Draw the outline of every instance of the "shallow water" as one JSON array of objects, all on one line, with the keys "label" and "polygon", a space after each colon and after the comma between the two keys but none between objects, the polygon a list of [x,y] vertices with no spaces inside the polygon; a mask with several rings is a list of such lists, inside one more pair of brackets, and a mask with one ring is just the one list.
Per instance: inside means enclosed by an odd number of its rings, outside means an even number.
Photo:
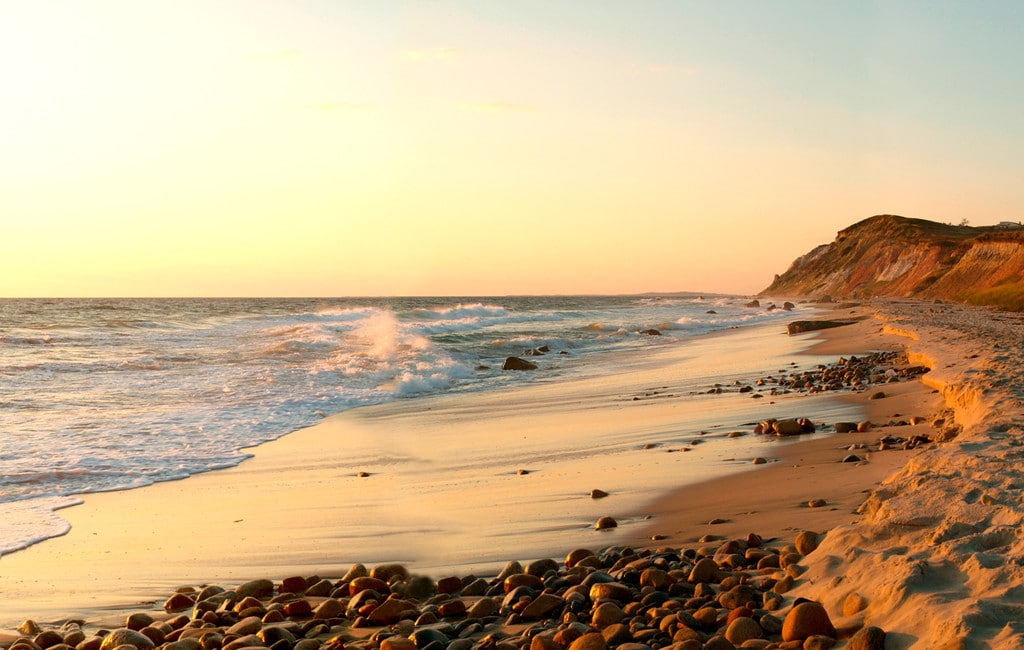
[{"label": "shallow water", "polygon": [[[0,526],[0,555],[67,531],[67,523],[54,510],[77,502],[75,494],[132,488],[238,464],[247,457],[244,449],[314,423],[326,416],[357,406],[426,395],[495,390],[511,385],[557,380],[603,373],[635,351],[652,350],[700,335],[741,325],[784,320],[787,312],[746,308],[740,298],[691,296],[342,299],[192,299],[0,300]],[[532,358],[541,368],[536,374],[501,371],[502,359],[547,345],[550,353]],[[704,359],[705,373],[722,372],[713,359]],[[664,336],[640,335],[647,328],[657,328]]]}]

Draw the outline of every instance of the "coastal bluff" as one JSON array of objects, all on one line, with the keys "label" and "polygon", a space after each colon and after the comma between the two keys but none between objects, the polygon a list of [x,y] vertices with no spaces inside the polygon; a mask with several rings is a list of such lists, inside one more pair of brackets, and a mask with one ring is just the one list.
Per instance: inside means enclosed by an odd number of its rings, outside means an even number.
[{"label": "coastal bluff", "polygon": [[1024,225],[1007,222],[997,226],[976,227],[939,223],[893,215],[878,215],[863,220],[840,231],[832,243],[819,246],[794,261],[785,273],[778,275],[761,295],[790,295],[819,299],[827,297],[843,299],[881,297],[947,301],[1024,311]]}]

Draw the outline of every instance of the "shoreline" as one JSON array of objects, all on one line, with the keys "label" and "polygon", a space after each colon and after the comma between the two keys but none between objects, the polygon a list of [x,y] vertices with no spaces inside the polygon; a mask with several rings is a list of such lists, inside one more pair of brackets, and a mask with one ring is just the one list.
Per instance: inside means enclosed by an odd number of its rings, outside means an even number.
[{"label": "shoreline", "polygon": [[[1019,430],[1020,399],[1008,380],[997,377],[979,386],[978,367],[985,363],[1005,371],[1022,353],[996,341],[992,349],[979,347],[969,327],[956,336],[944,334],[942,319],[963,313],[979,314],[971,318],[1003,320],[998,314],[958,307],[935,307],[936,315],[928,315],[925,304],[888,304],[864,307],[862,313],[881,311],[887,319],[871,318],[846,327],[819,333],[810,354],[848,354],[878,347],[884,339],[890,345],[907,345],[913,361],[928,360],[934,369],[924,380],[894,384],[892,394],[878,401],[864,400],[864,393],[851,397],[868,410],[869,420],[883,422],[893,416],[932,407],[945,408],[946,423],[900,427],[902,433],[921,427],[941,434],[959,429],[961,435],[942,445],[911,451],[887,451],[871,455],[866,465],[838,466],[836,435],[853,444],[861,439],[840,433],[776,447],[777,461],[759,469],[678,489],[637,511],[654,512],[654,518],[614,541],[642,548],[694,546],[705,533],[727,538],[754,532],[788,544],[800,530],[826,531],[819,548],[805,556],[796,586],[786,600],[801,596],[821,601],[837,623],[848,629],[874,623],[890,631],[888,647],[935,647],[939,640],[961,639],[959,647],[1019,647],[1020,635],[1009,619],[1007,599],[1017,597],[1009,578],[980,580],[979,575],[996,573],[1018,578],[1019,565],[987,557],[1016,551],[1014,539],[992,546],[991,535],[1007,528],[1017,509],[998,495],[984,493],[965,507],[973,513],[981,506],[1002,511],[1000,515],[977,518],[959,528],[942,514],[921,525],[927,530],[893,531],[892,518],[923,503],[940,513],[951,503],[948,492],[928,501],[912,481],[936,463],[958,462],[966,444],[974,454],[978,435],[997,442],[997,458],[1006,458],[1005,446],[1014,446],[1012,433]],[[907,567],[946,566],[934,558],[912,559],[917,553],[948,553],[950,542],[983,537],[965,558],[980,568],[965,567],[965,594],[958,592],[939,600],[905,571]],[[840,496],[824,499],[833,507],[811,509],[800,506],[809,493],[820,497],[820,489],[810,487],[824,475]],[[696,511],[731,520],[699,535],[694,527],[710,518],[694,519]],[[706,496],[717,492],[747,506],[736,514]],[[848,616],[844,602],[853,594],[862,595],[868,605]],[[834,469],[848,470],[859,491],[834,478]],[[770,483],[778,506],[766,508],[765,483]],[[989,603],[985,619],[971,612],[982,603]],[[951,508],[953,518],[964,519],[965,508]],[[1016,316],[1005,316],[1011,330],[1021,322]],[[1007,391],[1018,398],[1016,404],[1002,399]],[[929,612],[923,620],[919,610],[927,603]],[[881,435],[878,429],[865,435],[867,440]],[[852,513],[867,499],[862,515]],[[690,503],[689,510],[679,507],[680,500]],[[905,492],[892,486],[912,485]],[[665,535],[665,539],[651,540],[650,535]],[[1000,484],[989,476],[986,485]],[[895,570],[881,568],[895,562]]]},{"label": "shoreline", "polygon": [[[616,375],[565,382],[537,382],[511,391],[435,396],[354,409],[325,419],[322,423],[250,449],[254,456],[237,466],[131,490],[82,495],[84,503],[60,511],[72,526],[69,533],[0,558],[6,620],[42,615],[50,619],[136,605],[188,580],[240,581],[261,576],[300,573],[343,574],[353,562],[405,562],[426,571],[496,571],[510,557],[528,558],[563,551],[565,546],[613,543],[642,522],[651,487],[643,472],[685,467],[689,483],[725,472],[745,472],[751,468],[716,443],[741,420],[768,416],[785,405],[767,406],[737,395],[650,397],[637,390],[673,382],[696,384],[728,376],[732,368],[751,365],[744,355],[781,353],[811,345],[788,337],[778,323],[709,334],[649,356],[632,358]],[[474,438],[481,422],[506,438],[498,466],[489,466],[490,440],[466,451],[477,464],[459,497],[438,492],[437,480],[418,483],[424,494],[404,494],[395,502],[399,474],[418,480],[452,460],[436,456],[453,426],[457,439]],[[697,436],[698,423],[688,421],[691,400],[713,400],[728,414],[728,423],[708,423],[708,443],[687,454],[663,454]],[[459,554],[438,546],[424,550],[441,561],[425,565],[407,552],[424,543],[420,531],[448,529],[452,539],[476,535],[484,552]],[[550,429],[578,439],[571,457],[536,460],[537,443]],[[506,540],[480,528],[480,518],[463,501],[495,507],[514,523],[498,522],[499,529],[515,538]],[[714,351],[720,358],[708,378],[687,376],[689,357],[707,357]],[[592,530],[595,519],[608,513],[623,521],[619,529],[599,535]],[[331,489],[359,492],[347,511],[332,504]],[[536,521],[538,504],[559,503],[561,510]],[[613,492],[613,498],[596,502],[588,497],[594,487]],[[423,515],[437,509],[433,494],[444,497],[443,519]],[[72,613],[51,606],[57,593],[61,603],[82,605]],[[723,356],[721,346],[736,347],[738,341],[748,347]],[[844,408],[827,395],[821,398],[840,411]],[[665,483],[664,491],[679,483],[673,474]],[[733,444],[765,444],[751,437]],[[387,458],[378,458],[381,443],[389,449]],[[395,438],[396,429],[412,433]]]}]

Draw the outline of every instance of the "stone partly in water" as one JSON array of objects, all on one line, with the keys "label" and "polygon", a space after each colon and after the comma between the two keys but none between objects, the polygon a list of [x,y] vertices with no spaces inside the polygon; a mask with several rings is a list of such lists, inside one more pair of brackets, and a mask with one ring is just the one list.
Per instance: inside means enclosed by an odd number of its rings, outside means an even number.
[{"label": "stone partly in water", "polygon": [[596,521],[595,528],[601,530],[614,528],[618,526],[618,522],[612,517],[608,516],[603,516]]},{"label": "stone partly in water", "polygon": [[852,321],[807,320],[806,320],[792,321],[787,326],[787,331],[790,335],[799,333],[815,331],[839,327],[849,325]]},{"label": "stone partly in water", "polygon": [[502,369],[505,370],[519,370],[523,371],[530,370],[534,370],[539,367],[535,364],[520,358],[512,356],[507,358],[503,364]]}]

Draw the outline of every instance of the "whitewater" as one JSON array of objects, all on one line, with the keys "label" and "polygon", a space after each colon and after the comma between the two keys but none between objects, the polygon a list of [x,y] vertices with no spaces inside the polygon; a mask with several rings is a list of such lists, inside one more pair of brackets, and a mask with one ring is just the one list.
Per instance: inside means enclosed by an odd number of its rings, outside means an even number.
[{"label": "whitewater", "polygon": [[[248,457],[246,449],[318,422],[323,417],[359,406],[446,392],[496,390],[514,383],[561,380],[606,372],[630,356],[649,347],[684,344],[690,336],[787,318],[786,311],[746,307],[744,299],[724,296],[674,295],[670,296],[574,297],[261,299],[0,299],[0,556],[69,531],[58,510],[80,502],[77,494],[128,489],[236,465]],[[530,372],[503,371],[502,363],[507,356],[528,356],[539,368]]]}]

